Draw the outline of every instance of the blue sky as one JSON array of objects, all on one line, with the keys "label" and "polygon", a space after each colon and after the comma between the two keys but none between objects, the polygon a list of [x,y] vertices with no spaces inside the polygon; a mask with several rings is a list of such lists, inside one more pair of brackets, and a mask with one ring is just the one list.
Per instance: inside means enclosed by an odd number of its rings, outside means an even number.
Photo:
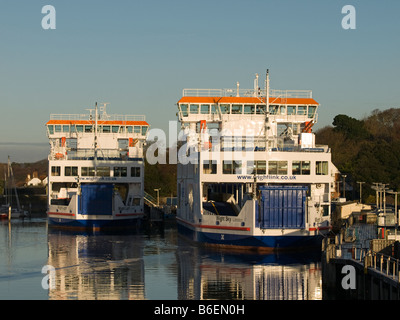
[{"label": "blue sky", "polygon": [[[331,124],[335,115],[342,113],[360,119],[374,110],[400,106],[399,74],[400,68],[400,2],[396,0],[329,1],[311,0],[233,0],[193,1],[157,0],[153,1],[57,0],[0,0],[0,162],[6,161],[8,155],[16,162],[41,160],[47,156],[48,148],[44,126],[51,113],[83,113],[96,102],[109,102],[108,113],[129,114],[145,114],[152,128],[168,129],[168,121],[176,119],[176,104],[184,88],[231,88],[239,81],[241,88],[252,88],[255,73],[259,73],[263,82],[266,68],[270,69],[271,87],[277,89],[313,89],[313,96],[320,104],[318,128]],[[46,5],[53,5],[56,10],[56,30],[45,30],[41,27],[42,9]],[[342,29],[342,6],[352,4],[356,10],[356,30]]]}]

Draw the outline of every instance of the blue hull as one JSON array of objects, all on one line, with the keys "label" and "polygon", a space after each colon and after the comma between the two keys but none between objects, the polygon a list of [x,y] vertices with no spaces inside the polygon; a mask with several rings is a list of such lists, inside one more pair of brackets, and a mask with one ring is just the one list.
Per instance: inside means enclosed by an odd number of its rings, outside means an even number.
[{"label": "blue hull", "polygon": [[95,231],[104,230],[129,229],[130,228],[141,227],[142,219],[138,218],[124,219],[112,220],[90,219],[80,219],[56,218],[48,217],[48,221],[49,227],[72,229],[78,231],[91,230]]},{"label": "blue hull", "polygon": [[192,241],[208,245],[212,245],[226,247],[231,247],[237,249],[241,249],[261,251],[294,250],[306,248],[320,248],[323,236],[264,236],[242,235],[224,233],[222,238],[221,233],[211,232],[207,232],[195,230],[178,221],[178,232],[185,237]]}]

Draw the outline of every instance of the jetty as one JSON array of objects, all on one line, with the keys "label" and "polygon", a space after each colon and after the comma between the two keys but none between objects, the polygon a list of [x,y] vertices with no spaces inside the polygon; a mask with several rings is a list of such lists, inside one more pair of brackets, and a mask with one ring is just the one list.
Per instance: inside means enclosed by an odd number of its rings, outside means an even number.
[{"label": "jetty", "polygon": [[400,300],[400,243],[395,239],[388,239],[387,235],[384,239],[379,239],[381,229],[376,223],[372,224],[360,223],[357,222],[351,226],[346,226],[334,237],[328,237],[323,240],[322,247],[322,272],[324,299],[365,300]]}]

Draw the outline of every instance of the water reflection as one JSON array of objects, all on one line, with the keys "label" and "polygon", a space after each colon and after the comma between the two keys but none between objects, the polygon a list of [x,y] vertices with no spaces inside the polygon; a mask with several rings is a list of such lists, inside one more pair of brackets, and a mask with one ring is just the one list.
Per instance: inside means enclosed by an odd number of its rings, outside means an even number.
[{"label": "water reflection", "polygon": [[239,299],[254,300],[322,300],[322,290],[320,260],[319,253],[282,254],[258,255],[240,253],[232,254],[227,252],[187,246],[181,246],[177,253],[177,257],[179,268],[179,277],[178,282],[179,286],[178,299],[220,299],[235,300]]},{"label": "water reflection", "polygon": [[208,249],[187,242],[179,237],[175,227],[169,227],[161,234],[91,235],[67,233],[49,230],[48,237],[48,264],[56,267],[55,289],[49,289],[49,299],[56,299],[188,299],[224,299],[233,300],[237,299],[258,300],[304,300],[321,299],[321,273],[319,251],[314,255],[302,253],[294,255],[256,255]]},{"label": "water reflection", "polygon": [[141,236],[135,235],[88,235],[49,231],[48,238],[49,253],[48,264],[56,268],[55,288],[49,290],[49,299],[64,299],[144,299],[144,277],[143,244]]}]

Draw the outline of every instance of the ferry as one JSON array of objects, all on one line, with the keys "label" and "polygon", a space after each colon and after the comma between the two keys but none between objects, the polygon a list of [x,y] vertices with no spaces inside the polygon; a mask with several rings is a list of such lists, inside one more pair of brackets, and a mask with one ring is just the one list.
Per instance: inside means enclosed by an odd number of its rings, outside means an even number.
[{"label": "ferry", "polygon": [[319,104],[312,96],[312,90],[278,90],[270,89],[269,71],[266,72],[264,90],[259,87],[259,77],[256,73],[253,89],[241,89],[238,82],[235,89],[184,89],[183,94],[177,104],[181,132],[179,136],[177,178],[177,221],[179,234],[195,242],[222,247],[266,251],[320,247],[322,240],[331,230],[331,196],[334,186],[336,168],[331,160],[331,149],[325,145],[316,145],[312,126],[316,123]]},{"label": "ferry", "polygon": [[96,231],[130,227],[139,225],[144,215],[144,161],[143,148],[149,126],[144,115],[129,115],[107,114],[105,103],[98,107],[96,102],[95,108],[89,109],[87,114],[50,114],[50,120],[45,124],[50,145],[48,173],[48,222],[51,227],[71,228],[77,230],[91,230]]}]

